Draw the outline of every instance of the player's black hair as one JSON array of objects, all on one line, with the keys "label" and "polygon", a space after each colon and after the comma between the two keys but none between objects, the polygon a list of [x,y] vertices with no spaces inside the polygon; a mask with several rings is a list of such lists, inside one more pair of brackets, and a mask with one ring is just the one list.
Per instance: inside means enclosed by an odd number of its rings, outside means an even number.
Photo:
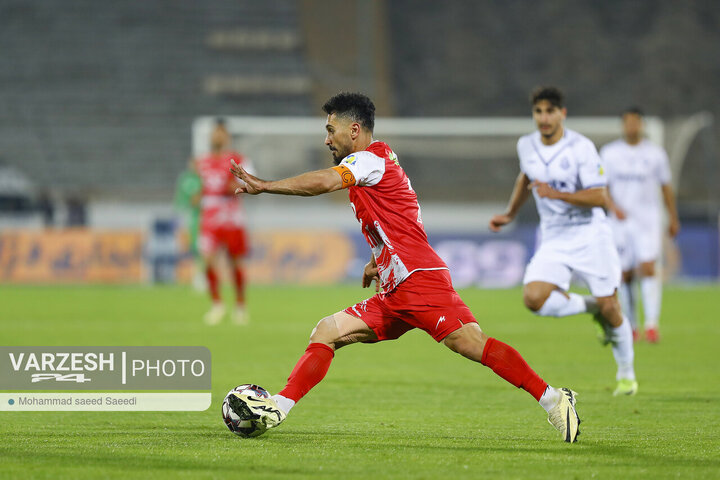
[{"label": "player's black hair", "polygon": [[547,100],[552,105],[558,108],[564,108],[565,104],[565,100],[564,95],[559,88],[552,86],[538,86],[531,92],[530,99],[531,105],[533,106],[541,100]]},{"label": "player's black hair", "polygon": [[370,98],[365,95],[360,93],[340,92],[332,97],[324,104],[322,108],[325,113],[329,115],[334,114],[341,116],[347,117],[358,123],[363,127],[372,132],[374,128],[375,107]]},{"label": "player's black hair", "polygon": [[222,117],[216,117],[215,120],[215,126],[218,127],[226,127],[226,119]]},{"label": "player's black hair", "polygon": [[642,109],[640,107],[636,106],[631,106],[629,107],[624,109],[622,112],[621,116],[623,116],[627,114],[633,114],[637,115],[642,118],[643,116],[644,118],[644,113]]}]

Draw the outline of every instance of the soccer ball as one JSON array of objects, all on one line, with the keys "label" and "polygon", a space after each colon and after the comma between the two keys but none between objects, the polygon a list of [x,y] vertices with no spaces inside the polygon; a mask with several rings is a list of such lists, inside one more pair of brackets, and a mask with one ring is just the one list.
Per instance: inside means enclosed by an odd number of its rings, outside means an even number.
[{"label": "soccer ball", "polygon": [[257,385],[251,384],[242,384],[229,391],[224,400],[222,406],[222,414],[223,420],[230,431],[237,435],[245,438],[256,437],[263,434],[267,429],[262,423],[243,420],[233,412],[228,403],[228,397],[235,393],[264,398],[269,398],[270,394],[263,388]]}]

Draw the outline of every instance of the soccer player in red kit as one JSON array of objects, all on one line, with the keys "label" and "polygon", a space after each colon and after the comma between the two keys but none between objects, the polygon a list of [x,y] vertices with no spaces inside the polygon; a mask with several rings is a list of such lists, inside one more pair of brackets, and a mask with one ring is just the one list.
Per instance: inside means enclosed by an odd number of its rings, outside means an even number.
[{"label": "soccer player in red kit", "polygon": [[233,166],[232,172],[246,183],[236,191],[251,194],[268,193],[304,196],[312,196],[348,188],[351,206],[372,252],[371,259],[364,269],[362,283],[365,288],[376,282],[376,293],[382,286],[382,291],[369,299],[322,319],[311,334],[309,346],[295,366],[284,389],[268,399],[238,394],[229,397],[229,405],[239,417],[271,428],[280,424],[297,402],[324,378],[337,349],[358,342],[368,343],[396,339],[413,328],[420,328],[455,352],[491,368],[500,377],[531,394],[547,412],[550,423],[560,431],[566,442],[576,441],[580,421],[575,408],[576,394],[568,388],[557,389],[550,386],[531,369],[519,353],[507,344],[486,335],[479,327],[472,313],[453,289],[448,268],[428,243],[415,193],[395,154],[388,145],[372,138],[375,106],[367,96],[355,93],[340,93],[327,101],[323,108],[327,116],[325,145],[331,150],[336,166],[277,181],[265,181],[247,173],[241,166]]},{"label": "soccer player in red kit", "polygon": [[231,160],[248,168],[243,156],[230,149],[230,135],[222,121],[218,121],[211,135],[211,152],[206,156],[196,161],[197,171],[202,181],[199,249],[206,266],[206,278],[213,305],[204,317],[206,324],[213,325],[220,323],[225,315],[225,307],[220,297],[218,272],[222,248],[226,250],[230,260],[236,295],[236,307],[233,313],[233,321],[238,324],[245,324],[248,320],[245,304],[245,273],[244,258],[248,251],[248,245],[245,228],[245,217],[242,207],[242,200],[234,193],[239,183],[230,172]]}]

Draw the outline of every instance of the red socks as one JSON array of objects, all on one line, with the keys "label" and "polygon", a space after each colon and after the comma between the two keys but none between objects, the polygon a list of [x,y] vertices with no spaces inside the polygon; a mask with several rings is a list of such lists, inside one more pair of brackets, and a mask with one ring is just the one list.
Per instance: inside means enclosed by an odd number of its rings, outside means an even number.
[{"label": "red socks", "polygon": [[548,384],[534,372],[518,352],[510,346],[494,338],[488,338],[482,354],[481,363],[490,368],[499,376],[515,386],[524,389],[529,393],[537,400],[539,400]]},{"label": "red socks", "polygon": [[208,266],[206,269],[206,276],[210,294],[211,298],[213,302],[220,302],[219,287],[219,281],[217,273],[213,268]]},{"label": "red socks", "polygon": [[235,288],[236,290],[236,302],[239,304],[245,304],[245,276],[244,271],[242,268],[235,266],[233,270]]},{"label": "red socks", "polygon": [[[496,374],[517,387],[522,388],[532,395],[538,401],[548,385],[529,366],[518,352],[507,344],[493,338],[489,338],[486,343],[481,360],[482,364],[492,369]],[[287,385],[278,394],[297,402],[325,377],[334,356],[334,349],[322,343],[311,343],[297,363],[289,377]]]},{"label": "red socks", "polygon": [[278,394],[297,402],[323,379],[327,372],[334,355],[334,350],[330,347],[321,343],[311,343],[307,348],[304,354],[299,360],[290,375],[286,387]]},{"label": "red socks", "polygon": [[[213,302],[220,302],[219,277],[216,269],[208,266],[205,272],[210,295]],[[245,304],[245,274],[243,269],[238,267],[233,267],[233,273],[234,283],[236,291],[236,300],[238,304]]]}]

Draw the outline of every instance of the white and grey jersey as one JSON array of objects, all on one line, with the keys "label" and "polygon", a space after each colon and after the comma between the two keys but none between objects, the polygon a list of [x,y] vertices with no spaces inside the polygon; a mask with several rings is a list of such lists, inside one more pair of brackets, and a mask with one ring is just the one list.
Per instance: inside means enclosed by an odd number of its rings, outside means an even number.
[{"label": "white and grey jersey", "polygon": [[[521,171],[531,180],[547,183],[553,188],[559,191],[573,193],[581,190],[607,186],[607,181],[601,159],[592,141],[575,131],[565,129],[563,137],[555,144],[547,146],[542,143],[539,131],[520,137],[517,148]],[[588,224],[594,221],[606,221],[605,213],[601,207],[591,208],[576,206],[562,200],[539,197],[534,189],[533,193],[539,215],[543,236],[556,234],[565,227]]]},{"label": "white and grey jersey", "polygon": [[609,191],[614,201],[626,214],[629,220],[643,224],[655,224],[661,221],[661,205],[659,195],[660,186],[670,184],[671,178],[670,168],[667,155],[661,147],[648,140],[643,140],[636,145],[631,145],[623,140],[617,140],[606,145],[601,149],[600,153],[607,170]]}]

